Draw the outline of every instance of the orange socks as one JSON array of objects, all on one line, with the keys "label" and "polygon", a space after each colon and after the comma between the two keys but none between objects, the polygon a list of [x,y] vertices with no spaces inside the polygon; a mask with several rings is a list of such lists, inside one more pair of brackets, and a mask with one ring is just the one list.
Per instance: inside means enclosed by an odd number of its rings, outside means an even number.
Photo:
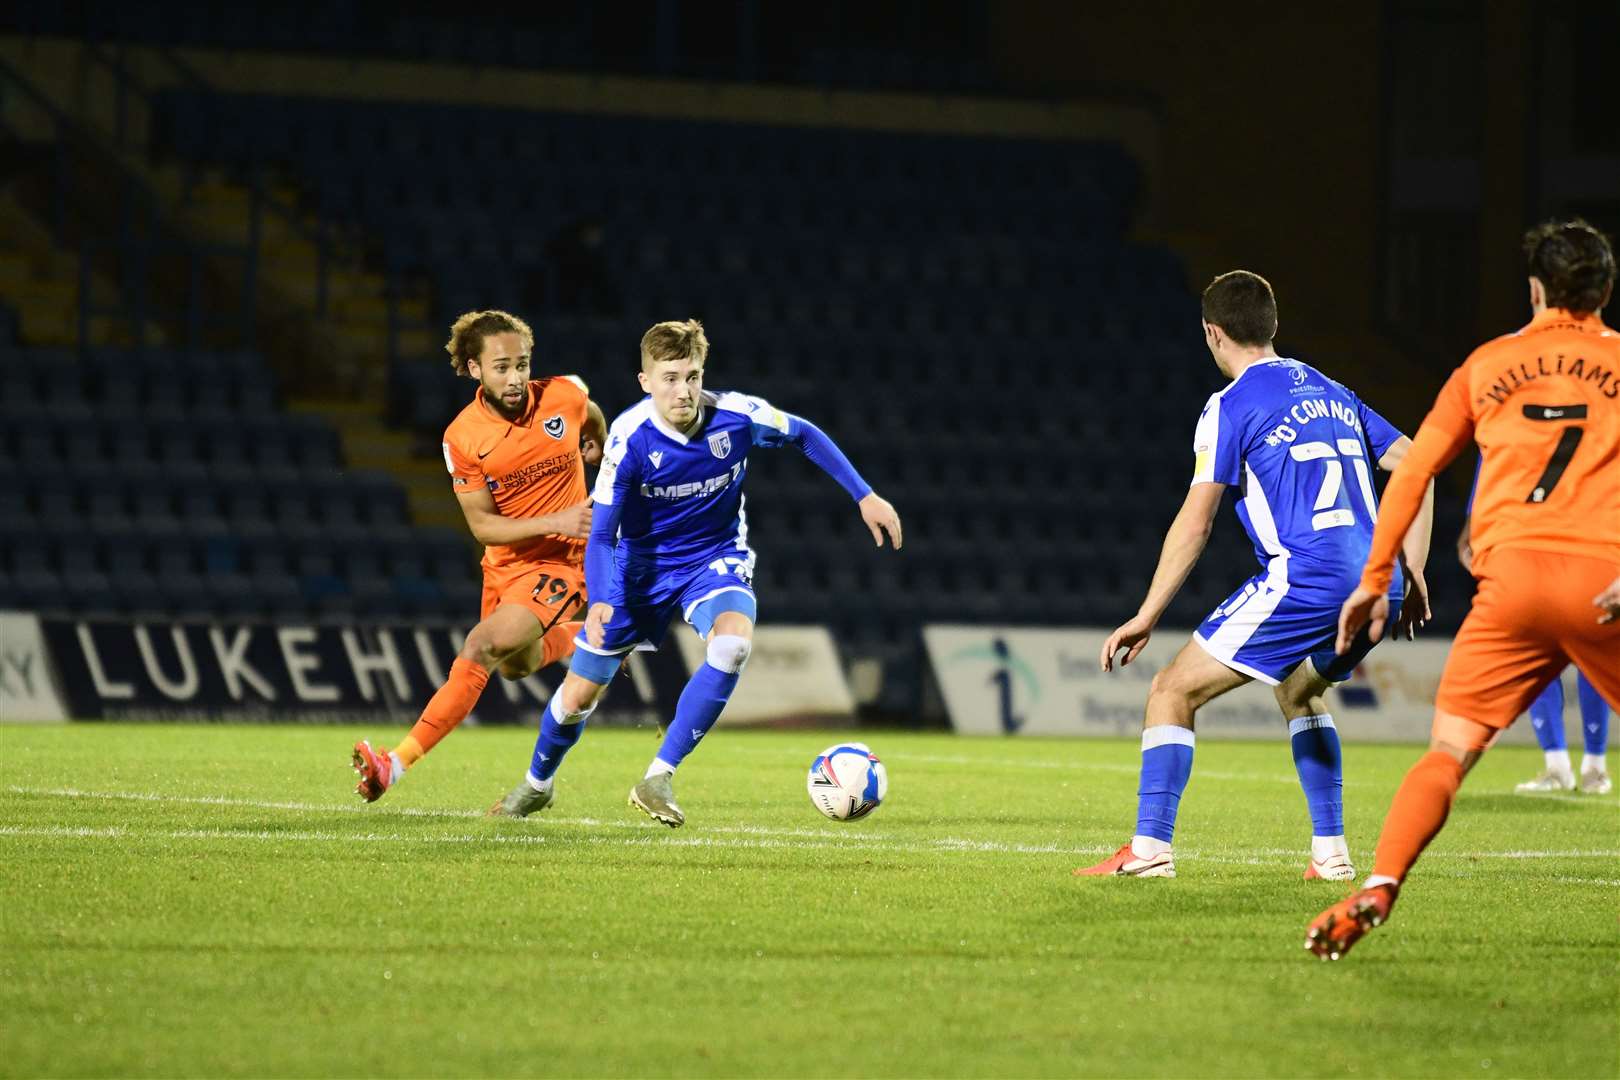
[{"label": "orange socks", "polygon": [[458,658],[452,664],[447,681],[433,696],[409,734],[394,751],[407,768],[413,765],[466,717],[475,706],[490,677],[489,671],[474,661]]},{"label": "orange socks", "polygon": [[[408,735],[394,751],[407,768],[415,764],[445,736],[465,719],[475,706],[490,677],[490,671],[473,661],[458,657],[452,664],[447,681],[432,697]],[[575,637],[584,624],[577,621],[555,625],[543,635],[541,669],[573,654]]]},{"label": "orange socks", "polygon": [[543,653],[539,668],[544,668],[560,660],[571,656],[575,650],[574,639],[583,626],[583,622],[575,621],[556,625],[543,634]]},{"label": "orange socks", "polygon": [[1401,881],[1424,849],[1444,825],[1464,775],[1463,765],[1447,753],[1430,750],[1409,771],[1395,795],[1377,844],[1373,874]]}]

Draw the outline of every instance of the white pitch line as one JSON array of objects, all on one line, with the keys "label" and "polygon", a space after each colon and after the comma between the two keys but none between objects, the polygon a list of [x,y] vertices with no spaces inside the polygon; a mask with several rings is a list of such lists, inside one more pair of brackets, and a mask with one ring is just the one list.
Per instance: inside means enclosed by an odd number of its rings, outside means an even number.
[{"label": "white pitch line", "polygon": [[[55,798],[145,802],[149,803],[232,807],[314,813],[360,814],[385,819],[393,816],[460,819],[480,819],[487,816],[478,811],[438,810],[405,807],[373,808],[347,803],[316,803],[254,800],[214,796],[182,796],[151,793],[91,791],[71,788],[31,788],[10,785],[6,790],[12,794]],[[586,817],[562,817],[547,814],[543,820],[549,824],[637,830],[655,833],[663,831],[663,827],[649,821],[608,821]],[[828,832],[805,828],[779,829],[761,826],[714,826],[705,831],[737,834],[797,838],[830,839]],[[863,831],[835,839],[846,842],[882,841],[899,838],[886,833]]]},{"label": "white pitch line", "polygon": [[[1141,769],[1136,765],[1080,761],[1051,761],[902,753],[883,757],[889,764],[900,763],[1054,771],[1095,771],[1138,775]],[[1194,768],[1193,779],[1240,782],[1279,783],[1292,786],[1299,782],[1297,776],[1283,773],[1265,774]],[[1589,796],[1551,793],[1538,793],[1526,797],[1597,807],[1614,807],[1614,801]],[[1347,789],[1378,786],[1376,781],[1348,778],[1343,782]],[[745,747],[739,752],[762,756],[777,756],[777,752]],[[1469,796],[1481,793],[1481,789],[1476,785],[1464,793]]]},{"label": "white pitch line", "polygon": [[[549,843],[553,838],[542,835],[476,834],[429,836],[395,833],[346,834],[322,831],[253,830],[237,832],[221,829],[148,830],[123,826],[97,827],[42,827],[0,826],[0,836],[109,840],[216,840],[279,843],[348,843],[361,842],[531,846]],[[656,846],[717,849],[794,850],[850,849],[851,844],[795,841],[786,839],[748,839],[704,836],[668,836],[655,840],[655,834],[641,837],[589,836],[567,838],[593,846],[652,848]],[[1092,855],[1107,852],[1107,847],[1064,848],[963,841],[946,838],[931,844],[890,844],[881,847],[897,853],[955,853],[983,851],[1073,855]],[[1220,865],[1282,865],[1297,859],[1299,853],[1280,849],[1260,849],[1252,854],[1232,856],[1185,853],[1187,861]],[[1562,852],[1548,853],[1508,852],[1504,853],[1446,853],[1452,858],[1569,856],[1582,857],[1614,854],[1601,852]],[[1559,875],[1552,880],[1562,883],[1610,888],[1620,886],[1620,880]],[[1451,873],[1437,875],[1452,878],[1473,876]]]},{"label": "white pitch line", "polygon": [[[174,840],[218,840],[281,843],[339,843],[368,842],[530,846],[548,843],[548,836],[516,836],[504,834],[424,836],[394,833],[347,834],[315,831],[282,832],[267,830],[236,832],[218,829],[198,830],[143,830],[124,827],[40,827],[0,826],[0,837],[10,836],[127,841],[131,839]],[[787,849],[791,850],[850,849],[849,844],[765,839],[757,840],[695,836],[655,838],[651,836],[588,836],[571,838],[592,846],[652,848],[665,846],[718,849]],[[971,850],[1010,850],[1057,854],[1099,854],[1108,848],[1066,849],[980,844],[969,846],[892,845],[887,850],[919,853],[956,852]],[[1298,853],[1288,852],[1286,857],[1252,857],[1190,856],[1198,862],[1231,865],[1282,865],[1298,857]],[[1561,884],[1595,886],[1607,889],[1620,888],[1620,880],[1559,875],[1551,879]],[[1473,877],[1467,873],[1431,873],[1431,876],[1453,879]],[[1532,853],[1500,853],[1508,857],[1527,857]]]},{"label": "white pitch line", "polygon": [[[1014,769],[1021,768],[1050,771],[1097,771],[1136,775],[1141,771],[1138,765],[1077,761],[1046,761],[998,758],[974,758],[959,756],[901,753],[897,755],[885,755],[885,761],[892,762]],[[1293,784],[1299,782],[1292,776],[1246,773],[1233,773],[1208,769],[1195,771],[1194,776],[1210,779],[1249,782],[1275,782]],[[1364,781],[1351,781],[1352,786],[1368,783]]]},{"label": "white pitch line", "polygon": [[136,792],[114,792],[92,791],[73,788],[33,788],[10,785],[6,789],[9,794],[34,796],[132,801],[213,806],[231,806],[255,809],[286,810],[308,812],[369,813],[379,816],[392,815],[419,817],[475,818],[482,816],[481,812],[466,810],[439,810],[402,807],[390,807],[385,810],[373,810],[351,803],[325,804],[285,801],[263,801],[214,796],[183,796]]},{"label": "white pitch line", "polygon": [[[862,831],[838,835],[806,828],[779,829],[761,826],[706,826],[701,835],[652,839],[665,831],[649,822],[625,822],[559,817],[545,819],[545,825],[634,830],[644,835],[615,841],[586,837],[589,843],[616,842],[642,844],[660,842],[677,846],[788,847],[889,850],[898,852],[991,853],[1086,855],[1108,853],[1113,848],[1013,843],[947,836],[919,842],[888,833]],[[415,810],[409,807],[376,812],[355,805],[260,801],[210,796],[175,796],[141,792],[91,792],[70,788],[38,789],[12,785],[6,789],[14,794],[62,798],[234,807],[312,812],[364,813],[385,819],[390,813],[401,816],[480,817],[476,812]],[[369,839],[432,842],[543,842],[544,836],[518,837],[502,834],[437,837],[431,835],[389,834],[298,833],[264,830],[261,835],[231,830],[186,830],[173,832],[172,838],[216,839],[253,838],[269,840],[296,838],[362,841]],[[1551,851],[1519,850],[1496,852],[1428,852],[1428,859],[1471,859],[1620,858],[1620,850],[1570,850]],[[1228,853],[1182,851],[1183,858],[1221,863],[1250,864],[1299,858],[1300,852],[1285,848],[1235,849]],[[0,835],[100,835],[93,832],[19,832],[17,826],[0,827]],[[713,835],[745,838],[740,840],[716,839]],[[154,831],[131,835],[163,835]]]},{"label": "white pitch line", "polygon": [[[704,836],[671,836],[659,839],[657,833],[641,837],[607,836],[562,837],[542,835],[470,834],[430,836],[396,833],[349,834],[323,831],[303,831],[202,829],[154,830],[120,825],[105,827],[46,827],[0,826],[0,836],[89,839],[237,840],[267,842],[382,842],[440,844],[506,844],[533,845],[564,839],[592,845],[772,849],[832,849],[858,846],[842,842],[816,841],[807,842],[773,838],[754,839]],[[1106,848],[1084,849],[1039,848],[1010,845],[983,844],[981,850],[1076,854],[1101,854]],[[919,852],[936,850],[928,845],[891,844],[882,846],[891,850]],[[968,850],[961,842],[942,841],[940,850],[948,852]]]}]

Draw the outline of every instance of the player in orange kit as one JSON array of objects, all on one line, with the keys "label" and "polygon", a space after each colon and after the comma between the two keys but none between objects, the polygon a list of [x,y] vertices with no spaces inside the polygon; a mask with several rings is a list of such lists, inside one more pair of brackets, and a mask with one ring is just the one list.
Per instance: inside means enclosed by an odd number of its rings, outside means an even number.
[{"label": "player in orange kit", "polygon": [[472,711],[493,670],[516,680],[571,654],[580,623],[572,618],[584,608],[583,554],[592,519],[583,466],[600,461],[605,434],[604,416],[575,377],[559,376],[531,379],[532,331],[521,319],[499,310],[466,313],[454,322],[446,348],[456,371],[479,381],[475,397],[447,427],[442,447],[454,490],[474,537],[484,544],[481,621],[468,635],[445,683],[431,699],[409,734],[393,752],[363,740],[354,745],[352,763],[360,778],[355,791],[368,802],[376,800]]},{"label": "player in orange kit", "polygon": [[1583,221],[1541,225],[1526,235],[1532,320],[1524,329],[1482,345],[1450,377],[1387,488],[1360,587],[1344,602],[1337,645],[1341,653],[1369,620],[1374,638],[1383,628],[1390,561],[1414,517],[1428,480],[1474,440],[1483,456],[1472,520],[1473,571],[1479,587],[1440,678],[1429,752],[1408,772],[1394,798],[1376,849],[1374,870],[1357,893],[1321,913],[1308,927],[1306,947],[1324,959],[1338,959],[1369,930],[1385,922],[1410,867],[1444,824],[1463,777],[1494,740],[1570,662],[1577,664],[1611,706],[1620,705],[1620,338],[1599,317],[1613,290],[1617,267],[1608,239]]}]

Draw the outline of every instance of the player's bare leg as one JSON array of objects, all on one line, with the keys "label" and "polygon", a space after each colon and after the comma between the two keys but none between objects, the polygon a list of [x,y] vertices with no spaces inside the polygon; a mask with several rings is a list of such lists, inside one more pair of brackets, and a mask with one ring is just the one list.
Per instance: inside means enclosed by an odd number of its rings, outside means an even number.
[{"label": "player's bare leg", "polygon": [[505,604],[497,607],[468,634],[443,686],[434,694],[410,732],[395,750],[372,746],[366,739],[354,745],[352,764],[359,778],[355,791],[366,801],[374,802],[403,778],[405,772],[464,720],[475,706],[491,674],[506,658],[529,647],[541,637],[541,623],[534,613],[521,605]]},{"label": "player's bare leg", "polygon": [[1463,778],[1500,733],[1492,727],[1437,710],[1429,750],[1408,773],[1394,798],[1378,842],[1373,872],[1357,892],[1320,913],[1308,927],[1304,947],[1323,960],[1338,960],[1369,931],[1386,922],[1408,871],[1444,824]]},{"label": "player's bare leg", "polygon": [[502,798],[489,807],[487,816],[522,818],[545,808],[554,801],[554,774],[563,754],[579,739],[586,721],[606,691],[606,682],[599,683],[570,671],[548,704],[530,768],[523,778]]},{"label": "player's bare leg", "polygon": [[1311,815],[1313,827],[1311,847],[1303,880],[1353,881],[1355,874],[1343,828],[1342,757],[1337,734],[1324,694],[1333,683],[1319,674],[1309,657],[1299,664],[1274,691],[1274,696],[1288,726],[1294,759]]},{"label": "player's bare leg", "polygon": [[1075,876],[1106,876],[1175,877],[1171,840],[1176,812],[1190,774],[1194,743],[1194,716],[1198,707],[1250,681],[1250,677],[1225,666],[1191,641],[1152,680],[1147,701],[1142,742],[1143,755],[1136,834],[1111,856],[1094,865],[1075,869]]},{"label": "player's bare leg", "polygon": [[553,664],[571,657],[574,652],[574,640],[583,624],[579,620],[555,624],[523,647],[506,656],[498,665],[497,673],[507,680],[520,680]]}]

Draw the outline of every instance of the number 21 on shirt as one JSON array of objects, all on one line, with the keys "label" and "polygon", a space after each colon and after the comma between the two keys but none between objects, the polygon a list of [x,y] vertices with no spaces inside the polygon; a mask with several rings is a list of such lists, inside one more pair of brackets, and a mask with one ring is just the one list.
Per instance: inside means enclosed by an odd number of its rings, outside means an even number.
[{"label": "number 21 on shirt", "polygon": [[1376,520],[1376,503],[1366,456],[1360,439],[1341,438],[1336,440],[1336,445],[1323,441],[1296,443],[1289,447],[1290,458],[1299,462],[1321,461],[1324,467],[1321,483],[1314,500],[1311,524],[1314,531],[1355,525],[1356,517],[1349,498],[1344,498],[1345,506],[1339,506],[1343,480],[1343,458],[1349,458],[1354,469],[1369,521]]}]

